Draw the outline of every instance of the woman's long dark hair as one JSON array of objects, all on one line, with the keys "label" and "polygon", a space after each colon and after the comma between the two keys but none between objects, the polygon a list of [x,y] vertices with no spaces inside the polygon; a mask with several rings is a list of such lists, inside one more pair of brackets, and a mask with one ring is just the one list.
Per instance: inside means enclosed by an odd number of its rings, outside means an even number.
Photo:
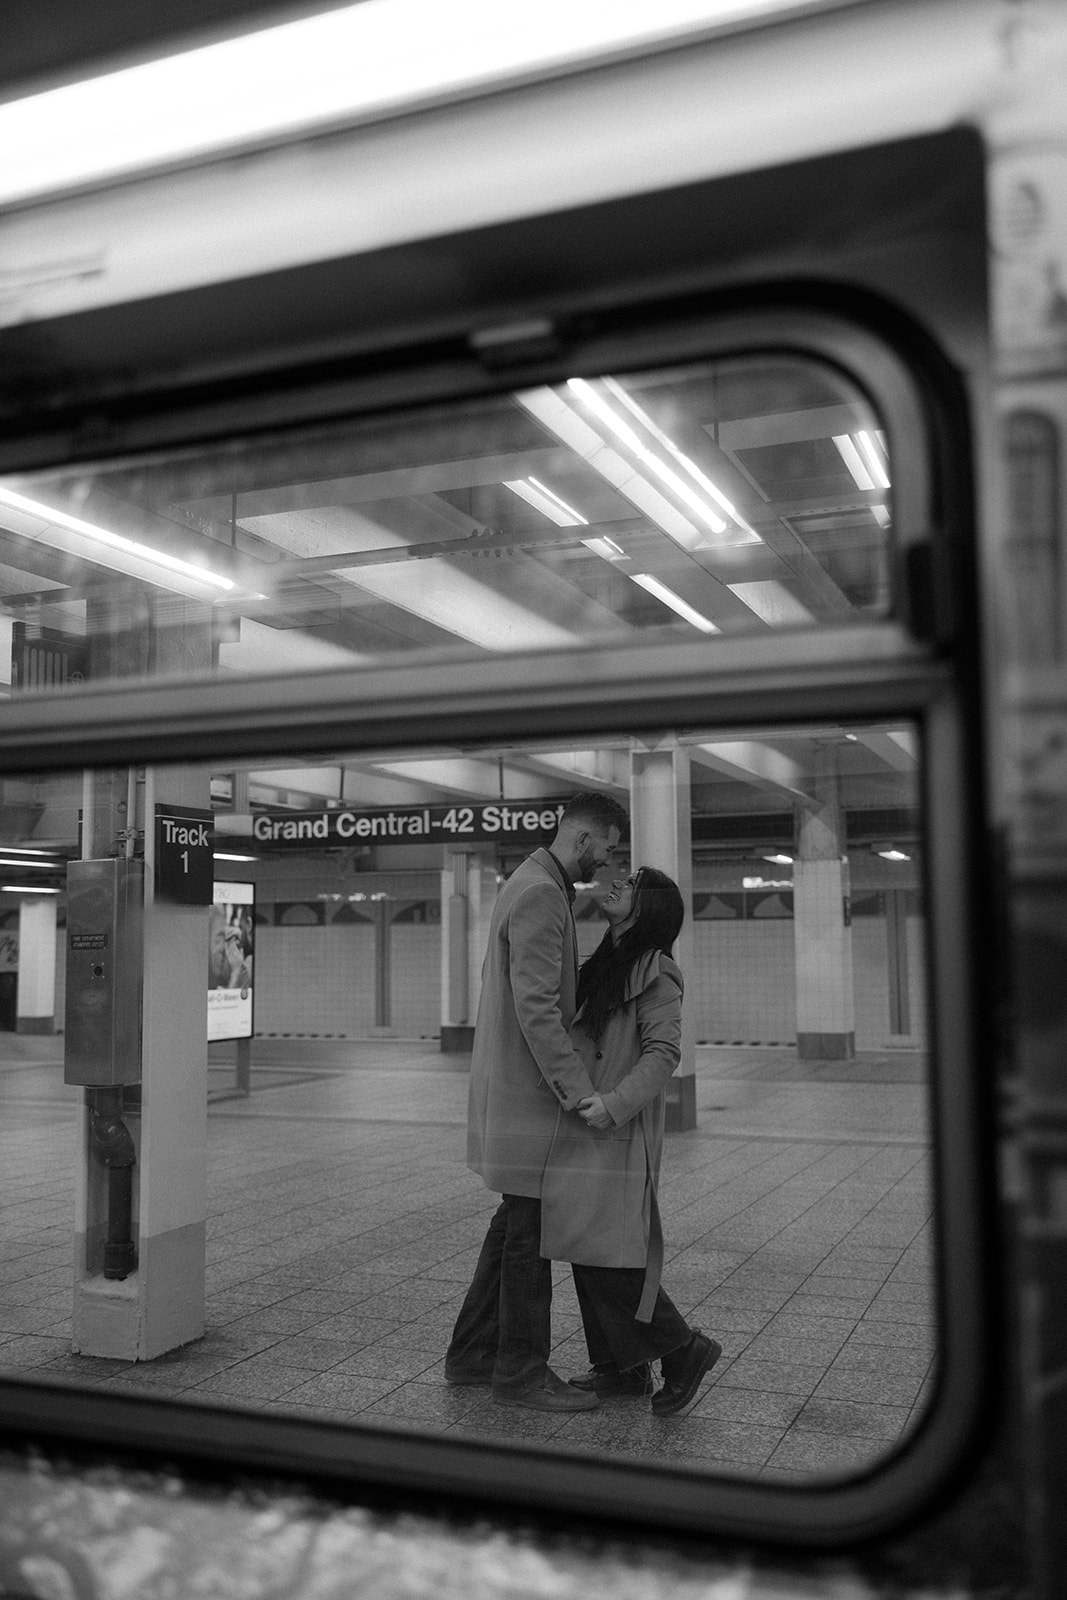
[{"label": "woman's long dark hair", "polygon": [[638,872],[634,888],[635,923],[615,943],[609,928],[597,948],[581,967],[577,991],[583,1029],[594,1039],[600,1039],[611,1012],[623,1004],[627,979],[636,961],[649,950],[659,950],[670,955],[684,919],[684,902],[678,887],[669,876],[655,868],[643,867]]}]

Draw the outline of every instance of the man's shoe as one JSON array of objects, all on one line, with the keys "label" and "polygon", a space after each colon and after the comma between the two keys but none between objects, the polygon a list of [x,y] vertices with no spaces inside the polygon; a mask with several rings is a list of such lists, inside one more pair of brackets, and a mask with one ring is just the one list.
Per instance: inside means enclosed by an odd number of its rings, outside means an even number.
[{"label": "man's shoe", "polygon": [[687,1344],[662,1359],[664,1384],[651,1401],[651,1413],[657,1417],[677,1415],[689,1407],[695,1399],[703,1378],[723,1353],[721,1345],[698,1330],[694,1330]]},{"label": "man's shoe", "polygon": [[584,1392],[563,1381],[551,1368],[546,1368],[543,1377],[526,1390],[494,1390],[493,1398],[498,1404],[552,1413],[572,1413],[596,1409],[601,1402],[595,1393]]},{"label": "man's shoe", "polygon": [[621,1397],[646,1397],[653,1393],[653,1380],[650,1366],[647,1362],[622,1371],[615,1363],[595,1363],[587,1374],[569,1380],[571,1386],[583,1392],[593,1392],[602,1399]]}]

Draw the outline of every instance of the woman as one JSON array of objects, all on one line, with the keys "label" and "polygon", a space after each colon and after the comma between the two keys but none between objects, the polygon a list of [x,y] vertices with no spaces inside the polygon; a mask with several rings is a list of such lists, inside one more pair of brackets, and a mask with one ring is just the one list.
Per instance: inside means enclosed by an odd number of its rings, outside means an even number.
[{"label": "woman", "polygon": [[592,1369],[571,1382],[602,1397],[652,1393],[651,1361],[660,1360],[664,1382],[651,1402],[654,1416],[676,1415],[692,1404],[704,1376],[721,1354],[721,1345],[688,1325],[661,1286],[663,1243],[656,1192],[663,1140],[664,1087],[680,1061],[682,973],[670,955],[684,918],[684,902],[676,884],[665,873],[645,866],[625,881],[614,883],[602,906],[609,925],[601,944],[580,970],[573,1038],[597,1092],[578,1103],[577,1115],[560,1110],[542,1185],[542,1256],[571,1262]]}]

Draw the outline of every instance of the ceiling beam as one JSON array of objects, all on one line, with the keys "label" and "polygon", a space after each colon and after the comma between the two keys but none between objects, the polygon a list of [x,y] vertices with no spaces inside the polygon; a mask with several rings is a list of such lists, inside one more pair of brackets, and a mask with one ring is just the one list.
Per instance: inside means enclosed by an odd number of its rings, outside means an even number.
[{"label": "ceiling beam", "polygon": [[778,801],[811,809],[819,803],[808,787],[809,775],[800,763],[769,745],[755,740],[735,740],[695,745],[690,748],[691,760],[696,764],[771,795]]},{"label": "ceiling beam", "polygon": [[497,759],[481,760],[465,757],[420,759],[376,762],[374,770],[467,798],[499,800],[502,791],[518,789],[523,798],[543,798],[558,792],[559,783],[513,768],[504,768]]},{"label": "ceiling beam", "polygon": [[918,751],[916,737],[909,729],[882,731],[872,730],[858,733],[857,740],[894,771],[913,773],[918,764]]},{"label": "ceiling beam", "polygon": [[556,782],[557,788],[562,781],[565,787],[577,789],[589,788],[616,791],[619,796],[629,797],[630,773],[628,753],[621,750],[603,748],[580,750],[541,751],[525,754],[522,759],[525,768],[545,775]]},{"label": "ceiling beam", "polygon": [[[570,452],[556,445],[453,461],[435,462],[370,473],[291,484],[241,492],[237,498],[237,521],[250,517],[390,500],[435,492],[500,484],[510,479],[550,475],[574,465]],[[202,514],[230,523],[232,508],[230,495],[187,501]]]}]

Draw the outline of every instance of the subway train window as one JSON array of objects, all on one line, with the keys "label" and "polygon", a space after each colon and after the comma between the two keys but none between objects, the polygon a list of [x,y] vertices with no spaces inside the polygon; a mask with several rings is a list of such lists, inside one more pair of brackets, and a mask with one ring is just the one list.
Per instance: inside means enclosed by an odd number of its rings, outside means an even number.
[{"label": "subway train window", "polygon": [[[940,1328],[926,853],[922,740],[915,720],[673,730],[587,742],[325,754],[312,761],[37,775],[5,782],[4,982],[2,1201],[8,1225],[0,1311],[2,1380],[208,1409],[233,1429],[242,1414],[524,1452],[797,1487],[869,1473],[920,1431],[938,1381]],[[620,923],[613,905],[643,871],[673,879],[681,916],[665,939],[685,990],[682,1017],[650,1095],[649,1162],[660,1166],[661,1286],[687,1327],[703,1329],[719,1353],[680,1416],[658,1417],[644,1387],[575,1412],[505,1406],[485,1374],[450,1375],[448,1354],[498,1198],[468,1165],[468,1091],[496,899],[531,854],[545,859],[575,788],[615,798],[629,817],[608,860],[572,868],[577,959],[585,964]],[[552,1249],[551,1366],[563,1378],[580,1377],[602,1356],[566,1253],[584,1254],[572,1236]]]},{"label": "subway train window", "polygon": [[[453,658],[791,630],[885,617],[893,612],[892,468],[885,420],[854,383],[826,363],[769,353],[764,357],[568,379],[454,404],[170,456],[166,460],[0,480],[0,525],[4,578],[0,617],[11,642],[11,693],[109,678],[215,670],[222,676],[392,663],[429,649]],[[189,639],[189,601],[209,606],[213,626],[196,652]],[[150,621],[155,650],[140,660],[130,638]]]},{"label": "subway train window", "polygon": [[[0,1296],[0,1403],[8,1420],[78,1438],[534,1504],[815,1539],[896,1514],[960,1458],[980,1400],[984,1355],[974,1150],[966,1132],[973,1093],[972,743],[942,584],[957,582],[958,507],[934,393],[871,331],[796,310],[738,313],[577,352],[569,371],[518,378],[469,368],[449,401],[355,385],[313,420],[234,432],[204,417],[185,442],[0,479],[0,609],[10,688],[0,704],[3,822],[0,1194],[8,1221]],[[526,1277],[518,1315],[499,1287],[519,1259]]]}]

